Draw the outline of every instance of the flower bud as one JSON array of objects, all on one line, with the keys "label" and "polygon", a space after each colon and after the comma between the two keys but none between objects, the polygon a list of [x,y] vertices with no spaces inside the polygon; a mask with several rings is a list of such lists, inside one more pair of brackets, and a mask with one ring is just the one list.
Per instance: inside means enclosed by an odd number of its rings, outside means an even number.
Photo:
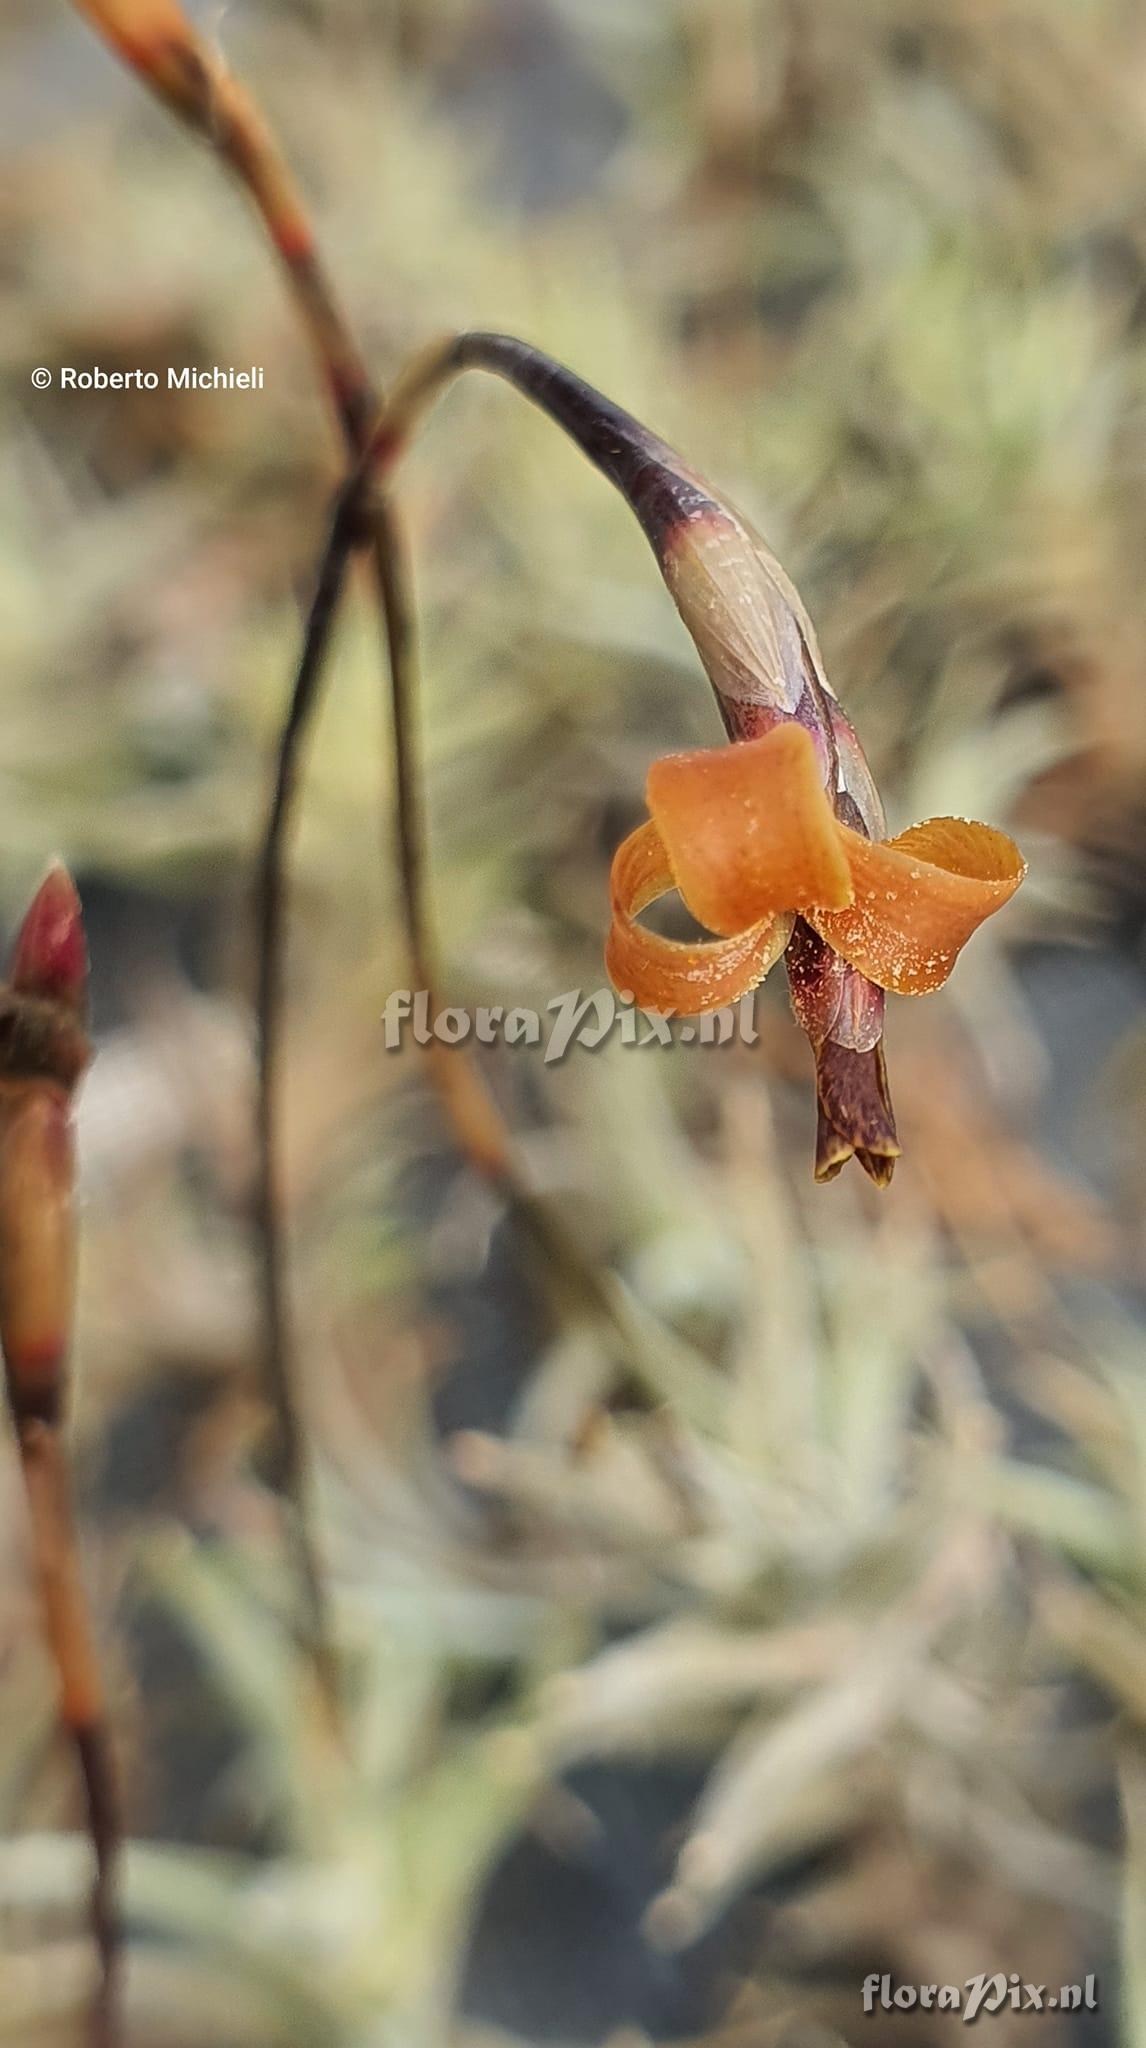
[{"label": "flower bud", "polygon": [[13,947],[10,984],[0,992],[0,1336],[11,1406],[18,1426],[58,1421],[63,1402],[74,1293],[74,1157],[70,1105],[72,1091],[90,1053],[83,1025],[87,987],[87,953],[79,899],[67,869],[56,862],[43,880],[22,922]]},{"label": "flower bud", "polygon": [[48,999],[62,1004],[82,1018],[86,1008],[88,964],[80,901],[70,875],[62,863],[56,861],[49,870],[26,913],[15,940],[10,967],[10,987],[19,994]]}]

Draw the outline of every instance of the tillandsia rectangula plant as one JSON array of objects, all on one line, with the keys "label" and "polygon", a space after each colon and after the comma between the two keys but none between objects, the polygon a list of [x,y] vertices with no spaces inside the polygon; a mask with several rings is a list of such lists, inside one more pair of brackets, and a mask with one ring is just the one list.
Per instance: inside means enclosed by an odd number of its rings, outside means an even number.
[{"label": "tillandsia rectangula plant", "polygon": [[[370,555],[389,654],[395,755],[398,860],[410,974],[429,991],[437,985],[426,907],[420,791],[411,732],[415,650],[390,484],[395,465],[421,410],[458,371],[478,366],[504,377],[549,414],[623,493],[649,537],[663,575],[713,685],[731,746],[656,763],[648,781],[650,821],[623,843],[614,860],[607,964],[615,982],[645,1008],[695,1013],[734,1001],[785,955],[794,1006],[815,1050],[818,1100],[817,1178],[831,1179],[853,1155],[878,1184],[887,1185],[899,1151],[882,1050],[884,990],[915,994],[939,987],[974,928],[1016,890],[1025,869],[1017,849],[1000,831],[940,818],[886,841],[883,809],[852,728],[827,682],[813,629],[794,587],[751,527],[666,446],[610,401],[537,350],[503,335],[466,334],[429,349],[398,380],[389,403],[380,400],[324,269],[292,178],[256,105],[172,0],[75,0],[78,7],[164,103],[215,149],[249,194],[281,260],[331,393],[353,468],[335,506],[281,742],[259,872],[260,1210],[268,1388],[277,1419],[282,1487],[293,1506],[315,1642],[321,1637],[319,1576],[305,1531],[303,1454],[290,1374],[281,1265],[274,1108],[285,848],[301,755],[351,557]],[[588,1265],[521,1178],[507,1134],[472,1063],[457,1052],[443,1059],[430,1047],[431,1074],[467,1155],[504,1193],[554,1273],[639,1355],[642,1337],[631,1303]],[[682,946],[640,925],[640,912],[673,888],[714,937]]]},{"label": "tillandsia rectangula plant", "polygon": [[[307,1528],[304,1445],[295,1402],[282,1270],[275,1111],[285,853],[301,757],[351,559],[368,556],[388,646],[397,793],[397,851],[409,969],[419,987],[437,986],[426,908],[420,790],[413,745],[414,644],[390,482],[420,412],[456,373],[473,366],[499,374],[547,412],[622,493],[639,520],[713,687],[730,745],[654,763],[648,779],[649,819],[616,850],[606,962],[615,982],[645,1008],[694,1013],[735,1001],[784,955],[796,1014],[814,1046],[818,1097],[817,1178],[830,1179],[853,1155],[876,1183],[887,1185],[899,1151],[882,1050],[884,991],[922,994],[942,984],[967,937],[1019,887],[1024,862],[1005,834],[957,819],[933,819],[887,841],[882,806],[853,730],[827,681],[813,629],[794,587],[751,527],[665,445],[627,414],[539,351],[505,336],[468,333],[433,347],[402,374],[388,403],[378,393],[327,275],[292,175],[255,103],[173,0],[75,0],[75,4],[166,106],[214,150],[250,196],[286,276],[334,407],[351,472],[337,498],[280,745],[258,879],[259,1189],[266,1384],[276,1427],[276,1481],[294,1510],[292,1529],[317,1668],[326,1666],[322,1586]],[[584,1306],[610,1321],[635,1358],[643,1342],[630,1299],[588,1265],[521,1178],[506,1131],[467,1056],[431,1051],[431,1074],[467,1155],[504,1193],[552,1270]],[[641,925],[640,913],[673,888],[712,937],[682,945]],[[56,1445],[55,1422],[32,1416],[22,1426],[32,1445]],[[107,1889],[98,1894],[108,1986],[112,1947]],[[97,1789],[107,1776],[88,1762],[89,1804],[98,1838]]]},{"label": "tillandsia rectangula plant", "polygon": [[[433,347],[400,378],[370,451],[375,474],[392,467],[421,409],[446,382],[469,366],[502,376],[542,408],[621,492],[651,543],[659,568],[708,674],[731,747],[671,755],[653,765],[646,784],[650,820],[624,841],[611,864],[612,921],[605,956],[613,983],[645,1009],[689,1015],[732,1003],[755,987],[784,955],[793,1006],[815,1052],[818,1096],[816,1179],[831,1180],[853,1155],[878,1185],[888,1185],[899,1151],[882,1047],[885,990],[918,996],[943,985],[965,940],[1020,886],[1026,867],[1016,845],[1001,831],[957,818],[933,818],[887,841],[883,806],[856,735],[827,680],[814,629],[793,585],[758,533],[666,444],[580,378],[529,345],[503,335],[470,332]],[[685,945],[640,925],[639,912],[674,889],[711,938]]]},{"label": "tillandsia rectangula plant", "polygon": [[7,983],[0,988],[0,1336],[7,1393],[26,1490],[34,1562],[38,1573],[45,1634],[56,1671],[59,1719],[74,1748],[83,1781],[95,1869],[90,1916],[101,1967],[90,2013],[93,2048],[115,2041],[117,1940],[113,1887],[119,1832],[102,1688],[78,1558],[63,1430],[66,1418],[73,1311],[75,1249],[73,1095],[91,1055],[85,1027],[87,959],[79,899],[64,867],[51,868],[27,911],[14,945]]},{"label": "tillandsia rectangula plant", "polygon": [[[292,1531],[319,1675],[327,1663],[321,1581],[308,1531],[305,1460],[290,1362],[278,1195],[276,1092],[285,854],[301,757],[351,556],[369,555],[387,644],[395,762],[397,854],[409,973],[428,992],[438,985],[427,913],[421,796],[413,739],[415,653],[400,534],[387,484],[419,410],[461,369],[476,365],[500,374],[543,407],[622,491],[640,519],[714,687],[732,749],[658,764],[649,778],[650,823],[620,847],[613,865],[613,915],[606,956],[612,976],[645,1007],[695,1011],[719,1006],[754,986],[784,952],[796,1011],[815,1048],[818,1090],[817,1177],[830,1178],[854,1155],[877,1183],[888,1183],[898,1149],[882,1051],[883,989],[917,993],[938,985],[970,931],[1017,888],[1024,866],[1010,840],[985,828],[941,819],[885,843],[883,810],[851,727],[827,683],[812,627],[792,585],[753,531],[667,447],[590,387],[537,351],[503,336],[466,334],[418,358],[383,405],[323,264],[294,179],[255,103],[173,0],[75,0],[77,7],[166,106],[214,150],[248,194],[280,260],[333,402],[352,471],[337,500],[278,751],[274,788],[260,859],[258,922],[258,1214],[268,1395],[276,1427],[275,1477],[293,1509]],[[612,1326],[640,1373],[650,1338],[636,1303],[582,1257],[560,1224],[532,1195],[482,1077],[465,1054],[442,1058],[432,1044],[429,1071],[467,1157],[498,1187],[532,1240],[558,1293]],[[709,943],[675,947],[638,924],[639,911],[673,886],[716,937]]]}]

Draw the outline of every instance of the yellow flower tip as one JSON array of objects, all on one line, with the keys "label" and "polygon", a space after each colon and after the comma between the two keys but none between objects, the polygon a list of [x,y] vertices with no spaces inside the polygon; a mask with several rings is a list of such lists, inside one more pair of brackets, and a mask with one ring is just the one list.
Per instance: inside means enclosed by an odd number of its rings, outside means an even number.
[{"label": "yellow flower tip", "polygon": [[855,1155],[868,1176],[879,1189],[883,1190],[890,1186],[893,1178],[897,1155],[880,1155],[859,1151]]},{"label": "yellow flower tip", "polygon": [[763,918],[813,904],[842,909],[854,900],[851,875],[813,741],[804,726],[785,720],[760,737],[729,747],[672,755],[653,763],[646,783],[649,808],[667,852],[673,878],[688,908],[708,930],[729,938]]},{"label": "yellow flower tip", "polygon": [[854,1158],[876,1187],[884,1190],[891,1185],[899,1152],[884,1154],[876,1153],[854,1146],[833,1129],[820,1111],[818,1122],[814,1179],[818,1185],[825,1185],[836,1179],[848,1161]]},{"label": "yellow flower tip", "polygon": [[836,1179],[845,1165],[855,1154],[855,1148],[833,1128],[821,1109],[818,1113],[814,1178],[817,1184],[824,1185]]}]

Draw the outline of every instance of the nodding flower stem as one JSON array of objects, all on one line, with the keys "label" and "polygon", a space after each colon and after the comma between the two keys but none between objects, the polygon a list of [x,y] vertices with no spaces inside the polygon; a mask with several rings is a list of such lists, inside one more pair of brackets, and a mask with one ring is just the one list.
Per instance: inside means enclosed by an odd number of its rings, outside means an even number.
[{"label": "nodding flower stem", "polygon": [[[672,450],[579,377],[531,346],[506,335],[474,331],[448,337],[426,347],[399,374],[375,424],[359,466],[357,488],[364,498],[372,490],[383,491],[423,417],[452,381],[466,369],[479,368],[503,378],[545,411],[634,505],[655,548],[675,518],[685,517],[694,501],[700,504],[704,488],[686,476]],[[432,986],[421,807],[408,785],[407,750],[398,757],[399,816],[398,835],[408,949],[419,986]],[[455,1114],[472,1127],[480,1156],[493,1141],[493,1131],[483,1116],[471,1113],[477,1076],[469,1072],[460,1084],[456,1058],[438,1062],[441,1087],[453,1096]],[[390,654],[396,725],[407,735],[412,729],[415,675],[408,633],[396,645],[392,633]],[[496,1141],[501,1169],[508,1171],[504,1142]]]},{"label": "nodding flower stem", "polygon": [[[645,788],[651,818],[617,849],[611,873],[612,917],[605,960],[615,984],[650,1008],[697,1014],[747,994],[784,955],[794,1009],[815,1054],[818,1116],[815,1177],[829,1181],[853,1157],[878,1187],[889,1185],[899,1151],[882,1044],[885,992],[922,995],[943,985],[964,943],[1021,885],[1026,863],[1005,833],[964,819],[932,818],[888,840],[882,803],[853,728],[828,682],[813,626],[796,589],[759,534],[660,439],[572,372],[511,336],[474,332],[443,341],[419,356],[399,379],[370,445],[369,467],[384,479],[435,396],[464,368],[481,368],[503,378],[550,416],[622,495],[639,521],[712,686],[731,748],[672,756],[652,765]],[[672,890],[713,937],[688,945],[660,937],[637,922],[641,911]]]},{"label": "nodding flower stem", "polygon": [[675,451],[579,376],[531,345],[504,334],[474,331],[447,337],[425,347],[399,374],[371,439],[368,458],[375,480],[381,480],[400,458],[422,418],[439,395],[464,370],[477,368],[502,378],[544,411],[625,496],[658,550],[668,527],[718,503],[699,479],[686,470]]},{"label": "nodding flower stem", "polygon": [[[507,335],[477,331],[447,337],[423,349],[399,375],[374,430],[362,475],[381,486],[400,460],[424,415],[454,379],[467,369],[481,369],[509,383],[548,416],[622,495],[638,519],[714,685],[718,708],[730,740],[756,736],[769,691],[780,679],[769,672],[779,668],[794,711],[799,694],[807,690],[810,715],[825,732],[825,765],[833,776],[838,768],[832,719],[827,715],[828,688],[815,645],[815,637],[798,595],[780,566],[675,450],[582,378],[531,345]],[[752,570],[764,580],[765,595],[781,600],[787,632],[778,632],[757,590],[748,587],[736,545],[750,538]],[[744,646],[729,645],[731,600],[756,600],[743,626]],[[765,646],[750,645],[751,635],[767,630],[771,637]],[[732,688],[728,668],[737,660],[740,688]],[[697,547],[707,543],[707,557],[698,564]],[[872,789],[873,824],[879,803]]]},{"label": "nodding flower stem", "polygon": [[100,1674],[79,1563],[67,1460],[62,1438],[67,1405],[73,1313],[75,1230],[72,1097],[91,1052],[84,1028],[87,961],[79,902],[67,871],[55,865],[37,892],[16,938],[8,984],[0,990],[0,1332],[6,1387],[24,1479],[44,1630],[56,1675],[59,1719],[75,1751],[84,1790],[95,1866],[90,1918],[100,1966],[89,2018],[92,2048],[111,2048],[117,2037],[118,1936],[114,1900],[115,1860],[120,1836]]},{"label": "nodding flower stem", "polygon": [[[375,426],[358,473],[358,491],[383,490],[430,407],[464,370],[479,369],[503,379],[546,413],[619,491],[637,515],[673,593],[673,540],[682,528],[721,516],[723,508],[701,479],[687,469],[673,449],[583,379],[531,345],[504,334],[474,331],[445,337],[421,350],[397,376]],[[413,810],[410,831],[399,830],[410,950],[417,965],[424,960],[428,919],[423,897],[423,861],[420,816]],[[410,729],[412,676],[404,659],[394,659],[395,695],[403,728]],[[733,695],[717,689],[717,701],[729,738],[744,737],[746,729]],[[800,602],[777,564],[774,569],[787,597]],[[685,619],[700,645],[695,619]],[[815,664],[808,660],[809,674],[818,685]],[[453,1072],[458,1063],[450,1059],[441,1064]]]}]

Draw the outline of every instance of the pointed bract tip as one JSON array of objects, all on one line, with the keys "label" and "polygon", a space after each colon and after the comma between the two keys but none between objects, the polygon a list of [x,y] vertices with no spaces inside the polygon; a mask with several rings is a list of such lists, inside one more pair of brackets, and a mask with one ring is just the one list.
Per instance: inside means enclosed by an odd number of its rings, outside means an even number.
[{"label": "pointed bract tip", "polygon": [[12,952],[9,978],[12,988],[21,993],[57,1001],[81,1015],[86,1003],[88,963],[80,900],[70,874],[62,862],[53,862],[32,900],[19,929]]},{"label": "pointed bract tip", "polygon": [[817,1054],[818,1119],[815,1170],[816,1181],[823,1183],[834,1179],[852,1156],[878,1188],[889,1186],[900,1153],[881,1043],[861,1054],[828,1040]]}]

